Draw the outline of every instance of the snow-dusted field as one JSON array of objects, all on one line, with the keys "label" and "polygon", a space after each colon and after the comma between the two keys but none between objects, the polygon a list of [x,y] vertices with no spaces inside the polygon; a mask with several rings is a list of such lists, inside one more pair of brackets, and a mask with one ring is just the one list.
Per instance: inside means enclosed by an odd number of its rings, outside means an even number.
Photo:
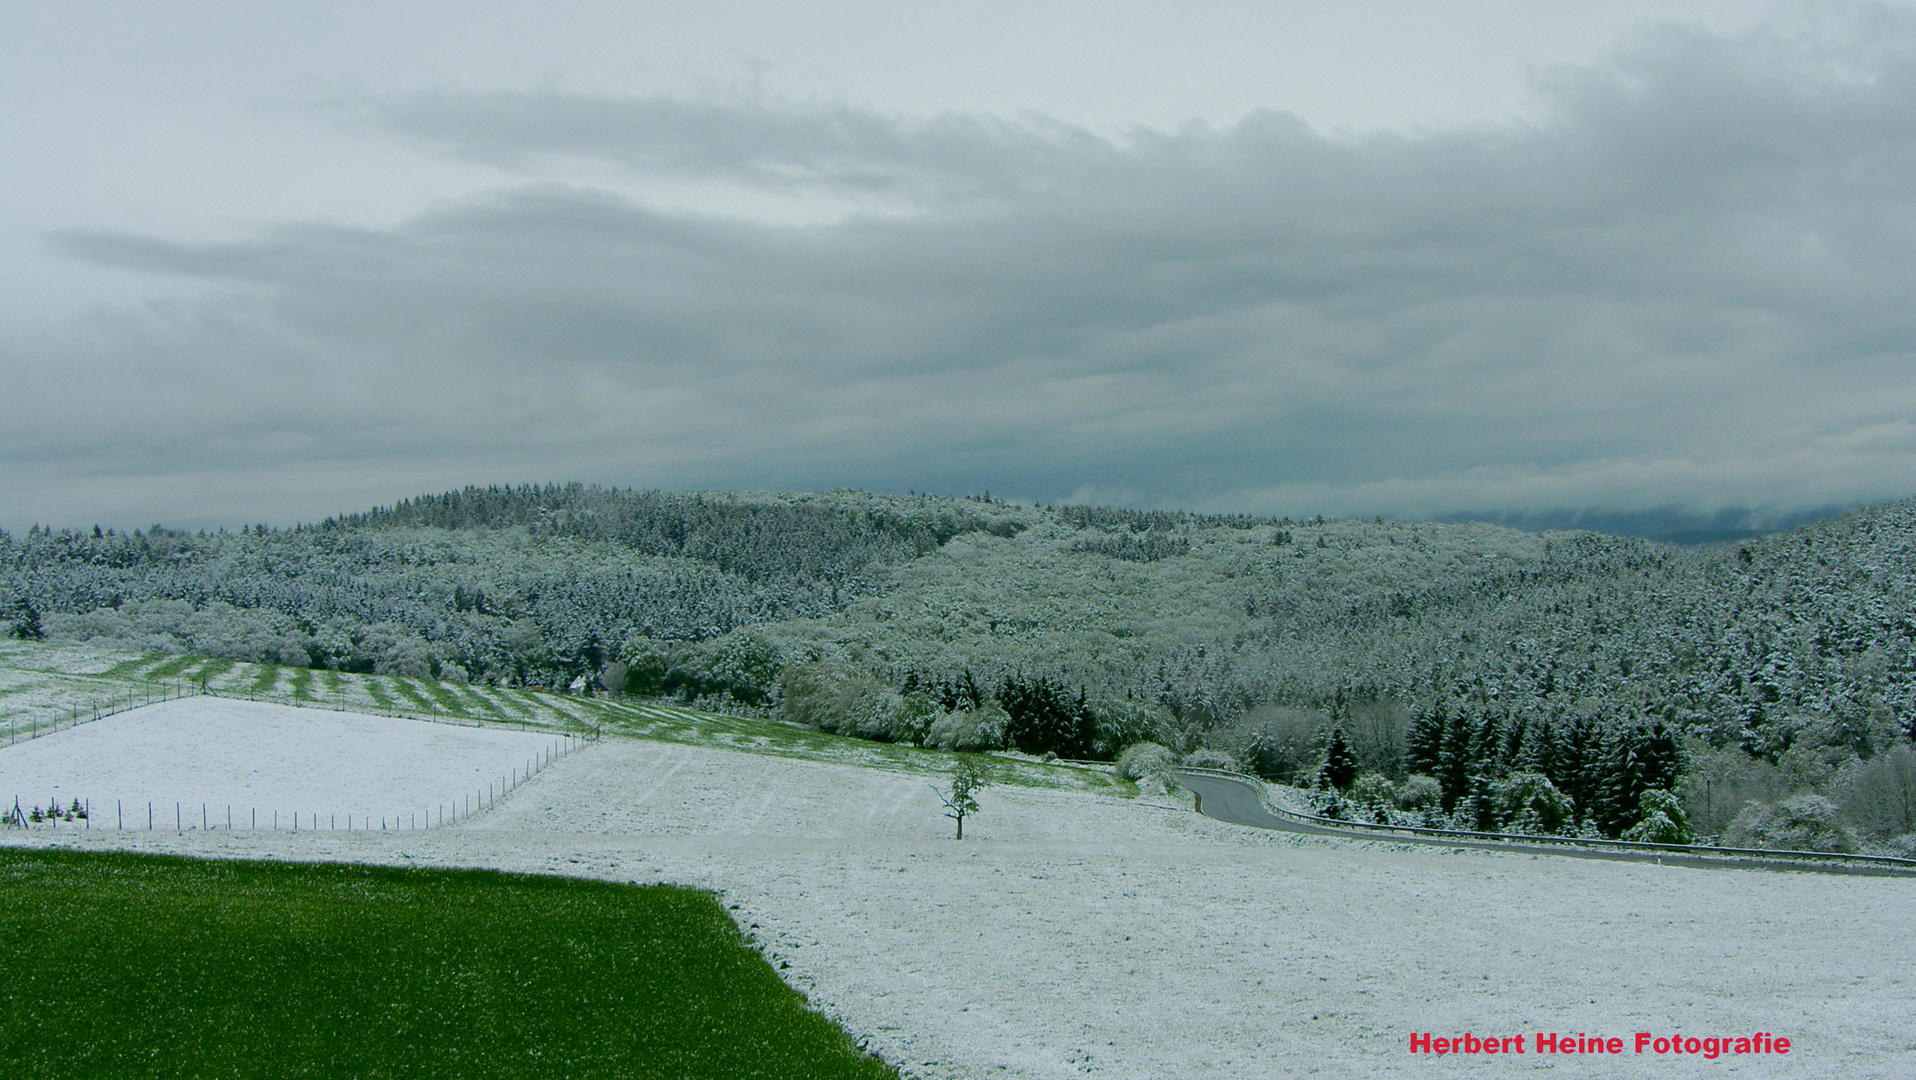
[{"label": "snow-dusted field", "polygon": [[179,819],[220,828],[252,825],[311,828],[378,827],[382,819],[396,828],[431,825],[441,813],[463,817],[469,802],[476,807],[566,747],[560,736],[202,697],[192,697],[143,707],[0,748],[0,795],[6,806],[92,804],[94,828],[145,827],[150,803],[157,823],[170,828]]},{"label": "snow-dusted field", "polygon": [[[909,1075],[944,1078],[1101,1076],[1127,1078],[1455,1076],[1547,1069],[1570,1076],[1915,1077],[1916,881],[1741,870],[1701,870],[1293,838],[1213,823],[1176,803],[1004,787],[990,788],[958,844],[923,776],[611,738],[556,763],[491,810],[453,828],[413,833],[10,833],[8,843],[56,842],[219,855],[460,865],[705,885],[721,891],[796,986]],[[1623,1037],[1642,1031],[1698,1037],[1770,1032],[1792,1039],[1792,1054],[1766,1057],[1432,1057],[1408,1052],[1412,1032],[1509,1036],[1538,1030]]]}]

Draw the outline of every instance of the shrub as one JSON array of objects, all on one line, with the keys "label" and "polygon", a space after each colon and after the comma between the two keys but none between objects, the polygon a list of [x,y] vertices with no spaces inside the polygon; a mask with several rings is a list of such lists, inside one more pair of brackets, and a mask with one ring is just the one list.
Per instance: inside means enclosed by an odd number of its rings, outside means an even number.
[{"label": "shrub", "polygon": [[1116,757],[1120,749],[1143,742],[1161,743],[1173,733],[1171,719],[1161,707],[1134,700],[1115,701],[1097,700],[1090,705],[1091,731],[1087,748],[1092,759],[1108,760]]},{"label": "shrub", "polygon": [[1892,838],[1878,845],[1872,853],[1907,859],[1916,859],[1916,833],[1910,833]]},{"label": "shrub", "polygon": [[1251,732],[1239,751],[1246,769],[1267,780],[1284,783],[1307,781],[1316,759],[1316,742],[1329,718],[1322,712],[1272,706],[1246,715],[1244,725]]},{"label": "shrub", "polygon": [[[1554,835],[1574,818],[1574,802],[1555,787],[1548,777],[1536,772],[1518,772],[1491,785],[1491,795],[1497,817],[1507,831],[1529,835]],[[1674,812],[1681,818],[1681,811],[1679,807]],[[1661,793],[1674,804],[1673,798]]]},{"label": "shrub", "polygon": [[1349,796],[1352,802],[1362,806],[1379,809],[1387,808],[1395,801],[1397,793],[1396,785],[1386,776],[1376,773],[1365,773],[1357,778],[1351,786]]},{"label": "shrub", "polygon": [[1624,832],[1622,839],[1633,841],[1664,844],[1690,844],[1696,837],[1686,817],[1681,800],[1671,792],[1660,790],[1652,790],[1642,793],[1639,806],[1640,822]]},{"label": "shrub", "polygon": [[1117,758],[1116,773],[1120,779],[1136,781],[1167,770],[1179,763],[1177,756],[1164,746],[1154,742],[1140,742],[1127,747]]},{"label": "shrub", "polygon": [[1335,791],[1330,791],[1318,805],[1316,812],[1318,816],[1338,820],[1356,820],[1357,816],[1354,812],[1354,807],[1350,800]]},{"label": "shrub", "polygon": [[901,704],[880,700],[887,695],[894,699],[900,697],[869,675],[842,665],[828,662],[815,662],[785,668],[779,679],[780,693],[779,714],[784,719],[830,732],[851,734],[874,731],[886,732],[889,720],[895,718]]},{"label": "shrub", "polygon": [[1442,786],[1435,778],[1422,774],[1413,774],[1399,788],[1397,794],[1397,804],[1402,810],[1415,812],[1432,810],[1441,806],[1442,796]]},{"label": "shrub", "polygon": [[1801,794],[1785,800],[1773,807],[1752,801],[1724,833],[1727,846],[1827,852],[1855,852],[1858,846],[1854,833],[1839,821],[1836,805],[1827,797],[1811,794]]},{"label": "shrub", "polygon": [[929,724],[924,744],[941,750],[969,752],[1004,748],[1007,718],[1002,708],[992,700],[977,709],[941,713]]},{"label": "shrub", "polygon": [[896,741],[898,736],[907,732],[905,700],[902,695],[874,683],[866,693],[859,693],[844,700],[834,730],[841,734],[876,741]]},{"label": "shrub", "polygon": [[1916,832],[1916,750],[1903,744],[1854,767],[1844,786],[1843,811],[1867,836],[1888,837]]},{"label": "shrub", "polygon": [[1183,763],[1186,767],[1213,769],[1236,772],[1241,770],[1240,763],[1232,756],[1222,751],[1207,748],[1197,750],[1184,759]]}]

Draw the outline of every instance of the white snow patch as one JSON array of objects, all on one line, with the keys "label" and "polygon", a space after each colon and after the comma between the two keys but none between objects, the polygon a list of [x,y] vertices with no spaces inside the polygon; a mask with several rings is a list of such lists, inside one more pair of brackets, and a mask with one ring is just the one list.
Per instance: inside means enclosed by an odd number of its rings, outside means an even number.
[{"label": "white snow patch", "polygon": [[469,799],[480,804],[564,747],[564,740],[551,734],[440,723],[200,696],[146,706],[0,748],[0,793],[6,808],[78,801],[93,808],[93,828],[116,828],[123,809],[127,828],[147,828],[149,802],[160,825],[173,825],[178,803],[181,819],[225,828],[230,807],[235,827],[250,827],[254,811],[286,828],[316,820],[321,828],[388,820],[396,827],[431,824],[442,810],[463,817]]},{"label": "white snow patch", "polygon": [[[1221,825],[1174,803],[1007,787],[986,788],[959,844],[923,776],[614,738],[556,764],[487,813],[457,827],[416,833],[10,833],[8,843],[59,843],[226,856],[473,866],[714,887],[795,987],[910,1076],[1064,1078],[1449,1077],[1551,1068],[1580,1076],[1916,1076],[1909,1017],[1916,1014],[1916,881],[1785,872],[1706,870],[1299,838]],[[1767,1031],[1793,1039],[1786,1057],[1413,1057],[1411,1033],[1488,1034],[1678,1032],[1697,1037]]]}]

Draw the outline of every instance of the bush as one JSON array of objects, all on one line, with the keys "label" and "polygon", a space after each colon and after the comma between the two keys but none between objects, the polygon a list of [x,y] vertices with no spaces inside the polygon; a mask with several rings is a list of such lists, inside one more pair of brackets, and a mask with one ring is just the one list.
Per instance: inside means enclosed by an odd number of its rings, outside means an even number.
[{"label": "bush", "polygon": [[870,690],[843,702],[844,710],[836,717],[837,725],[832,729],[844,735],[875,741],[911,741],[906,715],[907,707],[903,696],[887,688],[873,685]]},{"label": "bush", "polygon": [[1435,778],[1421,774],[1413,774],[1399,788],[1397,794],[1397,804],[1400,809],[1412,812],[1427,811],[1440,808],[1442,800],[1442,786]]},{"label": "bush", "polygon": [[899,694],[864,672],[824,661],[787,667],[780,676],[780,717],[825,731],[871,740],[925,745],[936,711],[922,694]]},{"label": "bush", "polygon": [[1005,746],[1006,714],[994,701],[988,701],[979,709],[948,712],[937,715],[928,726],[924,745],[947,751],[970,752],[1001,749]]},{"label": "bush", "polygon": [[1388,808],[1395,801],[1397,793],[1396,785],[1386,776],[1376,773],[1365,773],[1357,778],[1350,788],[1349,797],[1352,802],[1362,806],[1378,809]]},{"label": "bush", "polygon": [[[1529,835],[1554,835],[1574,819],[1574,801],[1558,790],[1548,777],[1536,772],[1518,772],[1491,785],[1491,795],[1498,820],[1507,831]],[[1674,804],[1674,798],[1659,792],[1663,795]],[[1674,811],[1681,818],[1680,808]]]},{"label": "bush", "polygon": [[1186,767],[1212,769],[1236,772],[1241,770],[1240,763],[1232,756],[1222,751],[1207,748],[1197,750],[1184,759],[1183,763]]},{"label": "bush", "polygon": [[1178,764],[1178,757],[1164,746],[1154,742],[1139,742],[1128,747],[1117,757],[1116,774],[1120,779],[1136,781],[1168,770]]},{"label": "bush", "polygon": [[1283,783],[1297,783],[1308,780],[1317,758],[1317,739],[1329,722],[1328,716],[1321,712],[1271,706],[1247,714],[1241,727],[1249,732],[1239,751],[1246,769],[1263,779]]},{"label": "bush", "polygon": [[627,694],[643,697],[659,697],[664,695],[666,677],[672,667],[672,657],[666,646],[648,637],[636,637],[626,643],[618,661],[623,665],[623,685],[612,688]]},{"label": "bush", "polygon": [[1855,851],[1859,848],[1854,833],[1839,821],[1836,805],[1825,796],[1801,793],[1773,807],[1752,801],[1725,832],[1724,842],[1727,846],[1842,853]]},{"label": "bush", "polygon": [[1844,786],[1843,809],[1845,817],[1857,825],[1864,834],[1875,837],[1889,837],[1916,832],[1916,751],[1906,744],[1877,755],[1869,761],[1854,766]]},{"label": "bush", "polygon": [[[861,696],[876,693],[880,688],[876,681],[840,665],[827,662],[816,662],[788,667],[781,673],[779,715],[785,720],[827,731],[836,731]],[[634,672],[650,669],[647,658],[628,652],[628,687],[634,683]]]},{"label": "bush", "polygon": [[1117,756],[1120,749],[1144,742],[1161,743],[1173,734],[1170,716],[1160,707],[1133,700],[1116,701],[1098,700],[1090,703],[1091,733],[1087,749],[1092,759],[1109,760]]},{"label": "bush", "polygon": [[1671,792],[1653,789],[1642,794],[1639,804],[1640,822],[1624,832],[1622,839],[1640,842],[1664,844],[1688,844],[1694,842],[1695,834],[1686,817],[1681,800]]},{"label": "bush", "polygon": [[1871,853],[1906,859],[1916,859],[1916,833],[1909,833],[1888,840],[1876,846]]}]

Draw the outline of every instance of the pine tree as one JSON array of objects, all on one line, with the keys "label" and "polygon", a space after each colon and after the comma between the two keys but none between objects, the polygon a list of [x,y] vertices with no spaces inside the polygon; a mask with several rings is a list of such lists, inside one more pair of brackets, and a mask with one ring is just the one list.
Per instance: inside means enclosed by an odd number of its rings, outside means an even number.
[{"label": "pine tree", "polygon": [[1552,755],[1554,769],[1543,770],[1557,788],[1573,800],[1579,822],[1595,820],[1598,816],[1597,805],[1606,763],[1602,730],[1596,719],[1585,714],[1560,726]]},{"label": "pine tree", "polygon": [[15,637],[28,640],[44,640],[45,634],[40,611],[28,598],[22,596],[17,598],[11,606],[7,618],[8,632]]},{"label": "pine tree", "polygon": [[1613,735],[1607,756],[1608,764],[1598,796],[1599,826],[1607,836],[1617,837],[1640,821],[1643,793],[1654,790],[1673,791],[1684,770],[1682,743],[1661,719],[1647,724],[1640,723],[1619,730]]},{"label": "pine tree", "polygon": [[1451,812],[1466,793],[1472,764],[1471,751],[1473,724],[1466,710],[1460,705],[1451,712],[1446,723],[1436,769],[1432,773],[1444,790],[1443,805],[1445,812]]},{"label": "pine tree", "polygon": [[1332,788],[1340,791],[1347,790],[1357,778],[1358,763],[1341,726],[1334,726],[1331,731],[1323,762],[1318,773],[1318,786]]},{"label": "pine tree", "polygon": [[1006,737],[1017,750],[1032,754],[1055,753],[1062,757],[1076,758],[1085,756],[1090,726],[1085,694],[1082,689],[1074,701],[1060,685],[1054,684],[1047,678],[1028,681],[1022,677],[1007,676],[1001,684],[998,697],[1008,716]]},{"label": "pine tree", "polygon": [[1438,772],[1446,725],[1448,719],[1443,702],[1439,699],[1415,717],[1406,734],[1406,763],[1411,773],[1435,776]]}]

